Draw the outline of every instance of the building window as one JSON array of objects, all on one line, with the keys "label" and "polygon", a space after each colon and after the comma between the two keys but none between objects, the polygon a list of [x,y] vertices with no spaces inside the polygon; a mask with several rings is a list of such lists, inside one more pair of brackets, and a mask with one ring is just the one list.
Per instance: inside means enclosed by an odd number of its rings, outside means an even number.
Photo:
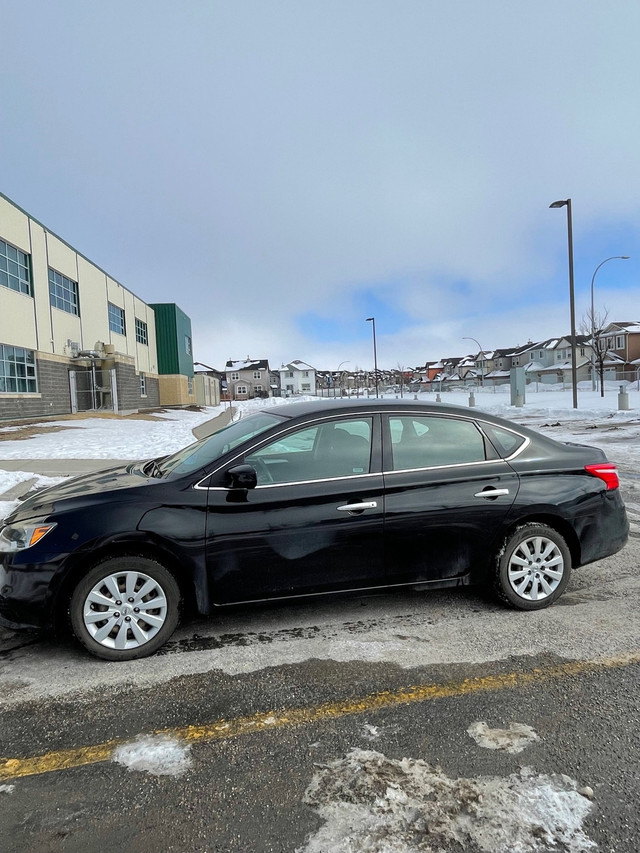
[{"label": "building window", "polygon": [[254,387],[254,391],[257,393],[262,393],[263,390],[263,386],[259,384],[256,384]]},{"label": "building window", "polygon": [[148,345],[148,329],[147,324],[135,317],[135,333],[137,342],[144,345]]},{"label": "building window", "polygon": [[27,295],[32,296],[30,261],[29,255],[0,239],[0,285],[4,286]]},{"label": "building window", "polygon": [[141,371],[139,375],[140,383],[140,397],[147,397],[146,380],[146,374]]},{"label": "building window", "polygon": [[230,377],[232,381],[237,381],[239,378],[239,373],[235,372],[232,372]]},{"label": "building window", "polygon": [[28,350],[22,348],[0,344],[0,392],[19,393],[37,393],[36,365],[34,351]]},{"label": "building window", "polygon": [[624,349],[625,345],[625,340],[624,336],[616,336],[616,344],[615,348],[618,349]]},{"label": "building window", "polygon": [[55,307],[65,312],[79,316],[78,284],[52,269],[49,267],[49,286],[50,302],[51,306]]},{"label": "building window", "polygon": [[185,351],[190,357],[192,354],[192,344],[191,337],[186,335],[184,339],[185,343]]},{"label": "building window", "polygon": [[254,371],[253,374],[253,379],[261,379],[261,372],[259,371]]},{"label": "building window", "polygon": [[247,396],[247,386],[245,385],[237,385],[235,391],[237,395]]},{"label": "building window", "polygon": [[302,391],[310,391],[311,389],[310,383],[302,383],[301,388]]},{"label": "building window", "polygon": [[111,303],[108,303],[108,309],[109,327],[110,331],[114,332],[123,336],[126,336],[125,313],[123,309]]},{"label": "building window", "polygon": [[294,375],[292,371],[290,371],[286,373],[287,378],[293,378]]},{"label": "building window", "polygon": [[305,371],[307,370],[303,371],[303,377],[305,377],[305,378],[309,376],[309,371]]}]

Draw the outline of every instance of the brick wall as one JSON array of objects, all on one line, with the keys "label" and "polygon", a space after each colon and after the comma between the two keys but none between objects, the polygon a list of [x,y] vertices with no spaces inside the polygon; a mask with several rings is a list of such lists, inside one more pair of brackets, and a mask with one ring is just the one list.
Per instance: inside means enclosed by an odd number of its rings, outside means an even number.
[{"label": "brick wall", "polygon": [[140,391],[140,377],[131,363],[116,362],[115,366],[118,395],[118,407],[120,411],[127,411],[145,408],[156,408],[160,406],[160,398],[158,378],[146,375],[146,397],[142,397]]},{"label": "brick wall", "polygon": [[[91,411],[95,400],[99,408],[102,402],[111,407],[110,394],[93,396],[90,392],[89,370],[86,365],[64,359],[54,360],[38,357],[36,358],[39,394],[0,394],[0,420],[47,417],[71,413],[71,399],[69,379],[69,370],[75,370],[77,378],[78,411]],[[140,378],[132,363],[115,362],[119,411],[126,411],[160,407],[159,381],[157,376],[146,376],[146,397],[140,395]],[[109,369],[96,371],[97,384],[101,387],[108,387],[110,383]]]},{"label": "brick wall", "polygon": [[71,403],[68,372],[68,364],[63,361],[44,359],[38,357],[36,361],[39,394],[22,394],[0,395],[0,419],[34,418],[67,414],[71,411]]}]

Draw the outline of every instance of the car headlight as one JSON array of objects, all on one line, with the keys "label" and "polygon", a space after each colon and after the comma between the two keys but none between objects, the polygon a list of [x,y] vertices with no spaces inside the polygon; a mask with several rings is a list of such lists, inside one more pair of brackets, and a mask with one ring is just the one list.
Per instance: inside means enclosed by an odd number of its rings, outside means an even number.
[{"label": "car headlight", "polygon": [[55,523],[45,523],[31,522],[29,523],[18,523],[5,526],[0,529],[0,552],[13,552],[23,550],[33,546],[57,526]]}]

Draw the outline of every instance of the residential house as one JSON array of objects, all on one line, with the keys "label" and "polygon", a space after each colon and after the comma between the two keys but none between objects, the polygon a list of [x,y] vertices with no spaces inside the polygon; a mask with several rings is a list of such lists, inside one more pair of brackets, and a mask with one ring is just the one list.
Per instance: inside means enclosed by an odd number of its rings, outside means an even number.
[{"label": "residential house", "polygon": [[244,361],[226,361],[225,372],[229,396],[231,400],[243,400],[258,397],[267,397],[272,396],[272,384],[270,368],[267,359],[252,359],[248,356]]},{"label": "residential house", "polygon": [[637,376],[637,369],[640,357],[640,322],[612,322],[603,330],[602,335],[606,338],[607,356],[605,363],[605,378],[612,379],[624,379],[635,380]]},{"label": "residential house", "polygon": [[284,396],[290,396],[304,394],[316,395],[316,369],[301,360],[295,360],[288,364],[284,364],[280,367],[279,374],[280,387]]}]

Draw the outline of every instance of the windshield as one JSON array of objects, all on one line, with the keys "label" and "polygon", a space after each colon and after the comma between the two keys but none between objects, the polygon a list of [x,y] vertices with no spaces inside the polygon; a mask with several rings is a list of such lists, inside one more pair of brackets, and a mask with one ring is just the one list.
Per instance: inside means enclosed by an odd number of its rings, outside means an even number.
[{"label": "windshield", "polygon": [[230,424],[208,437],[186,447],[178,452],[158,461],[158,469],[162,475],[171,474],[186,474],[200,469],[211,463],[245,441],[287,420],[280,416],[263,412],[248,416]]}]

